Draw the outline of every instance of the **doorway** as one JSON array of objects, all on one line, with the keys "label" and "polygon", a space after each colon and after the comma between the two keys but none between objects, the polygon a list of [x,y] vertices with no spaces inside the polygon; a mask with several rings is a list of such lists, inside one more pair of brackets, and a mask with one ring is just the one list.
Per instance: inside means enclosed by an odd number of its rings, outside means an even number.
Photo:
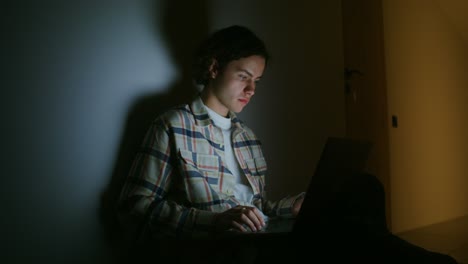
[{"label": "doorway", "polygon": [[387,103],[385,69],[382,12],[382,5],[381,0],[359,0],[349,1],[343,0],[342,5],[343,31],[344,65],[343,69],[346,112],[346,135],[351,138],[371,140],[374,144],[368,165],[368,171],[377,176],[385,188],[386,199],[387,224],[391,231],[390,192],[391,194],[389,159],[389,139],[388,130],[389,120],[387,112]]}]

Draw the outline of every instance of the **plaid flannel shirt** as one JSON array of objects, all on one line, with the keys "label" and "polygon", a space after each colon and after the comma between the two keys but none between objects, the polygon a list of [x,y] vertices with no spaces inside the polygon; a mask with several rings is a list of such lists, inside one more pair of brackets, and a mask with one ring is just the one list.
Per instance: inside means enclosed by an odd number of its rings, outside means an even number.
[{"label": "plaid flannel shirt", "polygon": [[[141,149],[137,154],[121,194],[121,201],[129,215],[138,216],[142,219],[145,227],[143,232],[149,232],[152,237],[191,236],[207,234],[213,229],[212,223],[215,214],[241,204],[234,195],[235,178],[226,166],[222,130],[214,125],[207,112],[200,97],[197,97],[191,104],[180,106],[166,112],[155,120],[146,135]],[[292,205],[299,196],[289,196],[273,203],[265,199],[265,176],[267,169],[260,142],[251,130],[247,127],[231,111],[230,116],[233,124],[232,145],[236,157],[253,190],[254,196],[252,203],[267,216],[291,216]]]}]

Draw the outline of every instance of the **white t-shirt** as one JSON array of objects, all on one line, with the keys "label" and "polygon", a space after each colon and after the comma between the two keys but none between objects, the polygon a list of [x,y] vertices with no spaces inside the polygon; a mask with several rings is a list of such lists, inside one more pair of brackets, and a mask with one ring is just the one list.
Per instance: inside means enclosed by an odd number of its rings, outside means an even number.
[{"label": "white t-shirt", "polygon": [[234,195],[238,201],[245,203],[243,205],[252,205],[253,191],[248,181],[237,160],[232,147],[231,140],[232,130],[231,119],[222,116],[206,106],[205,106],[211,119],[213,120],[214,124],[222,130],[224,140],[225,156],[226,161],[228,169],[230,170],[235,177],[237,183],[234,191]]}]

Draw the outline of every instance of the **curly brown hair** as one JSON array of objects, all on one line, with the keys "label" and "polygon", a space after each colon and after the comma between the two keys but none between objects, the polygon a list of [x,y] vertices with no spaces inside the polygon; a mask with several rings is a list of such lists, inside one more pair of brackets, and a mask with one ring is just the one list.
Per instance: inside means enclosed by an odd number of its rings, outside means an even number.
[{"label": "curly brown hair", "polygon": [[217,70],[222,72],[227,64],[231,61],[255,55],[263,57],[266,65],[270,57],[270,56],[263,41],[259,38],[249,29],[243,26],[234,25],[219,30],[215,32],[202,43],[196,53],[193,66],[193,77],[195,84],[205,86],[210,78],[210,67],[214,59],[217,63]]}]

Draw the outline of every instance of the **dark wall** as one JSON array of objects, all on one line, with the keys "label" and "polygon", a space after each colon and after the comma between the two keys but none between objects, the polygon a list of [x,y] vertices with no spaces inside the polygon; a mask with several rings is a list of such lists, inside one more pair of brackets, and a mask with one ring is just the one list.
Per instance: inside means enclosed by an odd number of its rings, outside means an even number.
[{"label": "dark wall", "polygon": [[116,254],[113,242],[113,222],[106,212],[116,196],[120,182],[149,123],[158,112],[171,105],[185,101],[194,93],[188,77],[191,52],[200,39],[214,29],[231,24],[244,24],[255,30],[269,45],[273,58],[254,100],[241,116],[257,133],[263,142],[271,177],[269,186],[273,198],[303,190],[326,136],[344,134],[344,117],[341,73],[342,63],[339,0],[322,4],[291,1],[284,7],[284,1],[148,1],[49,1],[20,1],[2,5],[2,102],[0,110],[2,119],[2,193],[3,207],[1,220],[2,232],[2,263],[29,263],[46,261],[50,263],[111,263]]}]

